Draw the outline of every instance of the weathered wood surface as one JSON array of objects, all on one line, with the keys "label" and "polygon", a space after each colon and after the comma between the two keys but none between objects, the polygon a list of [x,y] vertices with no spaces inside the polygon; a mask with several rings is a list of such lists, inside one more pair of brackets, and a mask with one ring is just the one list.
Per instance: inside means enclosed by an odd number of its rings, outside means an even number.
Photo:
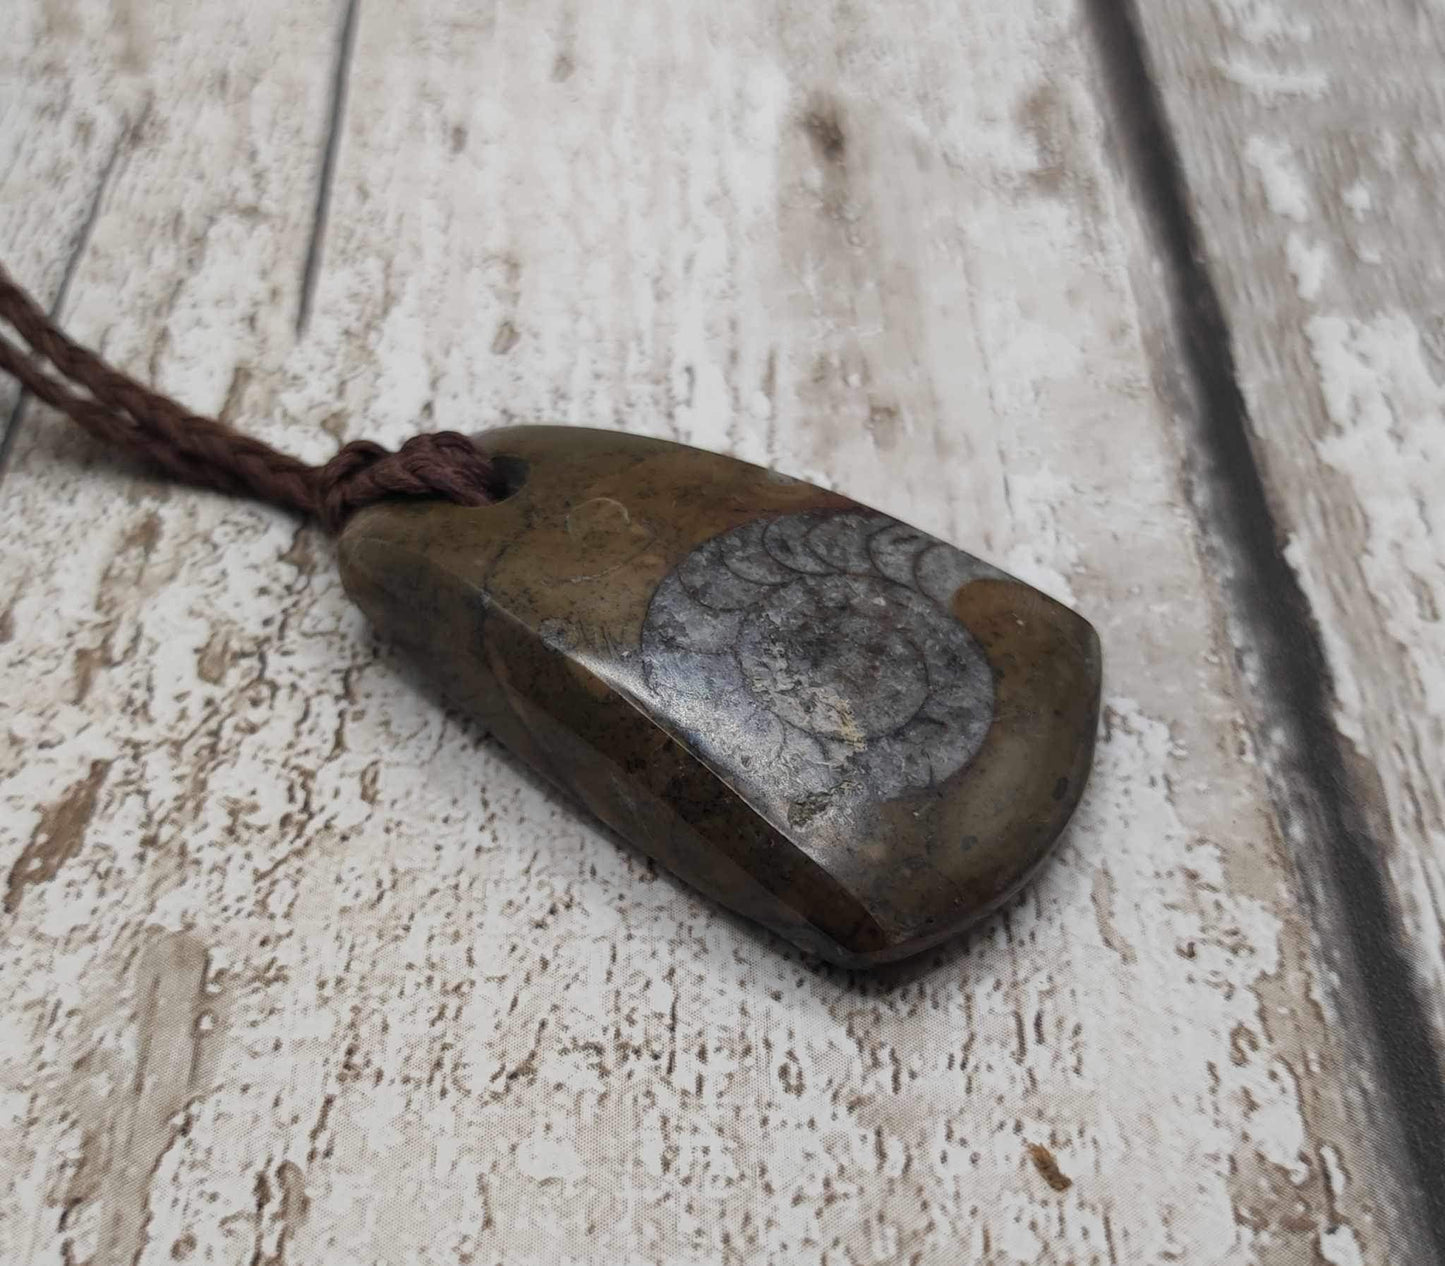
[{"label": "weathered wood surface", "polygon": [[1069,5],[899,6],[435,5],[361,5],[313,294],[303,301],[342,11],[301,3],[39,6],[27,0],[11,22],[0,139],[0,249],[21,277],[53,297],[74,260],[62,317],[77,336],[176,395],[314,458],[342,439],[522,419],[626,427],[729,450],[833,485],[994,559],[1089,614],[1105,640],[1107,717],[1094,778],[1056,863],[1008,914],[926,961],[865,976],[824,969],[704,903],[562,805],[417,688],[344,601],[326,540],[273,512],[126,474],[41,408],[25,409],[2,485],[0,863],[7,875],[0,1058],[0,1261],[816,1262],[1380,1262],[1413,1259],[1375,1134],[1344,1093],[1347,1058],[1245,728],[1216,597],[1201,570],[1167,406],[1156,396],[1129,274],[1145,248],[1106,149],[1077,14]]},{"label": "weathered wood surface", "polygon": [[1445,61],[1445,11],[1430,5],[1359,6],[1338,0],[1216,0],[1204,5],[1165,0],[1139,8],[1158,83],[1187,173],[1194,208],[1230,326],[1256,447],[1288,551],[1323,633],[1334,680],[1336,722],[1358,759],[1357,778],[1380,813],[1374,838],[1385,848],[1393,893],[1438,1041],[1445,1042],[1445,498],[1445,256],[1440,249],[1445,200],[1445,106],[1439,72]]}]

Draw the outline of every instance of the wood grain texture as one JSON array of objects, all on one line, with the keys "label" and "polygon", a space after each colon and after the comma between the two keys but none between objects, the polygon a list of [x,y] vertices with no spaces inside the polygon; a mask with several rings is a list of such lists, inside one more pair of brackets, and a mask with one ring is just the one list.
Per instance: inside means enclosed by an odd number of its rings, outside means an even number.
[{"label": "wood grain texture", "polygon": [[1139,7],[1159,83],[1183,156],[1200,226],[1231,328],[1259,456],[1294,565],[1320,624],[1334,679],[1336,722],[1357,758],[1357,776],[1377,814],[1392,886],[1438,1044],[1445,1043],[1445,622],[1445,259],[1439,251],[1445,176],[1445,106],[1439,94],[1439,68],[1445,52],[1445,12],[1432,5],[1385,5],[1366,14],[1350,3],[1221,0],[1197,6],[1168,1]]},{"label": "wood grain texture", "polygon": [[[1181,489],[1167,407],[1155,396],[1128,274],[1139,231],[1110,166],[1072,8],[1018,3],[861,11],[850,6],[361,5],[310,320],[295,336],[342,10],[295,3],[230,7],[206,2],[23,19],[26,70],[7,107],[85,196],[109,160],[68,113],[39,124],[55,86],[39,67],[93,61],[112,136],[130,137],[76,270],[65,315],[74,333],[181,398],[317,459],[340,439],[521,419],[628,428],[724,449],[834,486],[992,559],[1090,615],[1105,641],[1107,716],[1092,784],[1055,864],[1006,914],[943,953],[867,976],[826,969],[703,902],[564,806],[419,689],[343,600],[327,542],[276,513],[128,475],[40,408],[29,410],[0,492],[5,523],[0,696],[13,701],[0,747],[0,866],[7,872],[0,1083],[0,1260],[117,1262],[839,1263],[1384,1262],[1410,1247],[1392,1206],[1388,1167],[1351,1107],[1285,851],[1273,828]],[[34,230],[36,187],[0,175],[0,244],[58,277],[77,229]],[[129,58],[149,114],[129,131],[104,84]]]},{"label": "wood grain texture", "polygon": [[[12,35],[0,50],[0,170],[3,174],[8,265],[44,303],[62,310],[75,263],[85,248],[111,179],[149,105],[146,81],[136,74],[133,55],[117,51],[115,35],[102,11],[28,5],[6,20]],[[18,387],[7,378],[0,386],[0,451],[6,451],[19,404]],[[41,131],[49,138],[45,145],[34,142]]]}]

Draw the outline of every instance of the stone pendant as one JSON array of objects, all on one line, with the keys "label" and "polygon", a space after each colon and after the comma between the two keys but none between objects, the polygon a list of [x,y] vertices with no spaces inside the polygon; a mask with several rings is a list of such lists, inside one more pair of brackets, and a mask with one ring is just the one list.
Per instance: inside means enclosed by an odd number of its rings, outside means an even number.
[{"label": "stone pendant", "polygon": [[390,502],[357,513],[339,539],[344,586],[383,634],[410,652],[450,700],[482,721],[512,752],[634,844],[702,892],[826,960],[859,967],[906,957],[945,940],[1007,900],[1041,864],[1080,798],[1092,759],[1100,691],[1100,648],[1094,629],[1074,612],[982,561],[845,497],[727,457],[636,435],[566,427],[514,427],[476,437],[508,480],[507,499],[479,510],[432,502]]}]

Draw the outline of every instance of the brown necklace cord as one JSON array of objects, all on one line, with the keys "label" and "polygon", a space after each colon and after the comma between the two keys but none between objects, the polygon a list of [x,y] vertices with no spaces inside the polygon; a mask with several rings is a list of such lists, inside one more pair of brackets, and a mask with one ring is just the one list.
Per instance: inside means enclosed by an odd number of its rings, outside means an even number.
[{"label": "brown necklace cord", "polygon": [[194,414],[107,364],[62,333],[30,295],[0,265],[0,318],[21,337],[33,356],[0,333],[0,368],[15,377],[30,394],[71,418],[94,437],[145,458],[176,480],[260,499],[319,519],[329,532],[338,532],[353,512],[383,499],[399,496],[439,498],[468,506],[486,505],[498,499],[498,476],[492,465],[463,434],[447,431],[417,435],[392,452],[371,441],[348,442],[324,465],[309,465],[217,420]]}]

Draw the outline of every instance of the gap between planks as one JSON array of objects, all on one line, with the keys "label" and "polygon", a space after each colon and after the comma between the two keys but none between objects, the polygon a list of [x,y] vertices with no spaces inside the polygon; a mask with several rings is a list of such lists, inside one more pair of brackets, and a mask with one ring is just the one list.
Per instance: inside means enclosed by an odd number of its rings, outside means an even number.
[{"label": "gap between planks", "polygon": [[355,46],[360,0],[346,0],[339,29],[332,78],[327,129],[323,146],[311,228],[303,263],[295,329],[298,338],[304,335],[309,322],[322,260],[325,233],[346,108],[347,93]]},{"label": "gap between planks", "polygon": [[[143,128],[149,109],[148,105],[135,123],[122,129],[96,183],[94,192],[65,263],[63,271],[47,313],[53,321],[60,321],[73,280],[87,249],[107,191],[121,156],[135,135]],[[0,435],[0,482],[4,481],[29,399],[29,394],[22,386],[7,418],[4,430]]]},{"label": "gap between planks", "polygon": [[1111,125],[1120,141],[1124,168],[1162,270],[1174,354],[1187,377],[1189,403],[1183,410],[1189,495],[1202,540],[1227,601],[1231,631],[1273,799],[1309,900],[1319,951],[1338,975],[1335,1001],[1361,1037],[1367,1066],[1357,1086],[1394,1145],[1381,1150],[1392,1159],[1417,1232],[1445,1261],[1445,1081],[1413,962],[1406,950],[1365,805],[1368,798],[1351,773],[1331,707],[1331,676],[1317,620],[1285,553],[1251,443],[1252,420],[1239,383],[1228,324],[1203,250],[1178,149],[1168,124],[1132,0],[1084,0],[1103,76]]}]

